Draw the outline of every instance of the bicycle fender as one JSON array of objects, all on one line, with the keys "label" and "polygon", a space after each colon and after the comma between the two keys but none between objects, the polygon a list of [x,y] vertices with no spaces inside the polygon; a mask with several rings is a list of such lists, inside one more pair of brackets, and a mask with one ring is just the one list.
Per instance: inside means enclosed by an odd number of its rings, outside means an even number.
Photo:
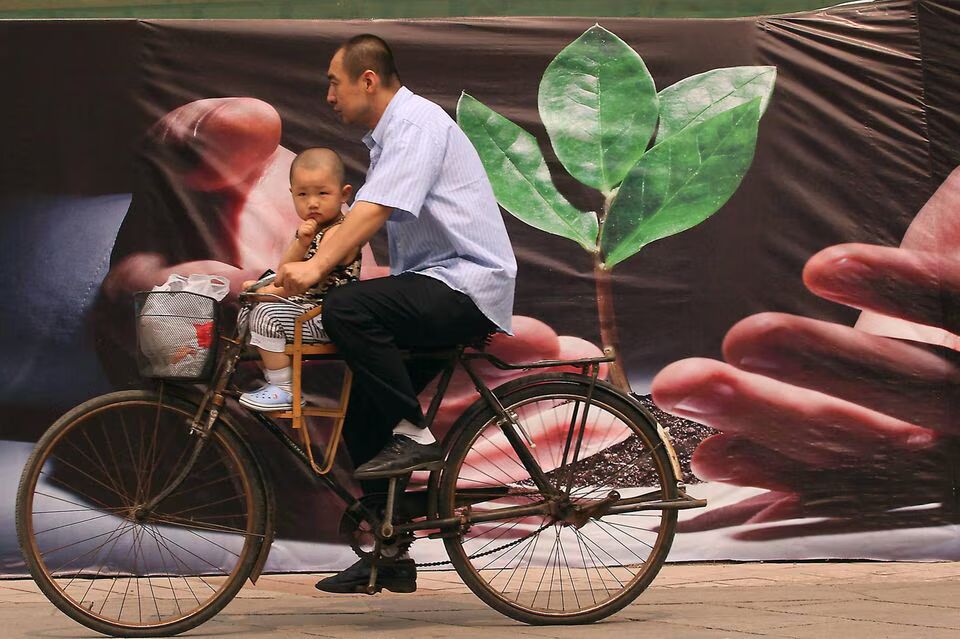
[{"label": "bicycle fender", "polygon": [[631,392],[630,394],[625,396],[653,423],[654,423],[668,457],[675,476],[681,485],[684,483],[682,470],[679,458],[672,444],[668,430],[661,425],[659,421],[639,400],[637,395]]},{"label": "bicycle fender", "polygon": [[[620,397],[639,411],[654,425],[661,444],[667,456],[675,476],[681,484],[683,475],[679,459],[670,439],[669,434],[656,417],[631,393],[625,393],[619,388],[608,382],[598,379],[594,384]],[[566,381],[579,383],[590,382],[591,378],[577,373],[559,372],[547,372],[524,376],[504,383],[491,391],[498,400],[520,389],[541,384]],[[486,401],[480,396],[453,424],[442,442],[445,450],[449,451],[463,426],[471,421],[477,413],[488,408]]]}]

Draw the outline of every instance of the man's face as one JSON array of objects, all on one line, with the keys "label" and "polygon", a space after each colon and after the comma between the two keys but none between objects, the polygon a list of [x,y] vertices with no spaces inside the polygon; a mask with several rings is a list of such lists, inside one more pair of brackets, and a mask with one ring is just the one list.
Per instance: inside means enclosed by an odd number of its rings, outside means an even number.
[{"label": "man's face", "polygon": [[366,125],[370,108],[370,97],[364,89],[364,79],[362,75],[356,80],[352,80],[345,71],[343,64],[343,51],[339,50],[331,60],[328,70],[329,89],[327,95],[327,101],[344,123]]}]

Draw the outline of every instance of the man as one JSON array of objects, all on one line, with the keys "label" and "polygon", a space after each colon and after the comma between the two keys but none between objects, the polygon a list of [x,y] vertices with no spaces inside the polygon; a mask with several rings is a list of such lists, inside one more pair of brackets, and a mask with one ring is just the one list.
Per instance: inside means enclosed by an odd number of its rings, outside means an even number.
[{"label": "man", "polygon": [[[279,269],[276,283],[296,295],[323,276],[386,225],[389,243],[392,276],[348,285],[331,292],[324,302],[323,324],[355,376],[345,427],[346,444],[367,494],[383,489],[385,479],[442,464],[443,451],[425,425],[417,395],[442,368],[443,362],[404,362],[400,349],[445,347],[474,342],[497,330],[510,333],[516,262],[493,191],[477,153],[455,122],[440,107],[402,87],[389,46],[379,37],[364,34],[350,39],[337,50],[328,67],[328,101],[344,123],[361,125],[369,130],[362,140],[371,151],[367,178],[339,231],[325,250],[306,262],[286,264]],[[359,592],[367,583],[371,566],[362,560],[342,573],[317,583],[319,589],[331,592]],[[404,559],[378,571],[378,585],[400,593],[416,590],[413,560]]]}]

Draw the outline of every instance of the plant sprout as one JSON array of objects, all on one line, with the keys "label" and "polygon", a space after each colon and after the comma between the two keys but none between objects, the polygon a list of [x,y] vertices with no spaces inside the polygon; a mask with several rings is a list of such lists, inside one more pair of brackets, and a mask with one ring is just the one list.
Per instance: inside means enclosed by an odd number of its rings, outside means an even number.
[{"label": "plant sprout", "polygon": [[603,194],[604,203],[600,211],[580,211],[555,188],[543,155],[534,136],[464,92],[457,105],[457,122],[477,149],[500,205],[520,220],[536,228],[572,240],[593,255],[601,338],[605,352],[617,357],[611,368],[612,383],[630,390],[619,354],[610,270],[652,242],[689,229],[716,213],[737,189],[753,160],[760,118],[769,103],[776,79],[775,66],[749,66],[714,69],[685,79],[659,92],[640,55],[617,36],[596,24],[560,52],[548,66],[539,84],[538,109],[556,156],[573,178]]}]

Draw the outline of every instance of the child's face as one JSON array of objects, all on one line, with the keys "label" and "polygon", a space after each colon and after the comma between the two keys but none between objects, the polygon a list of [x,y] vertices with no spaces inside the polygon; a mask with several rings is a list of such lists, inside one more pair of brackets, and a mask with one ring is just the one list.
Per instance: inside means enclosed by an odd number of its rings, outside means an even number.
[{"label": "child's face", "polygon": [[299,166],[293,173],[291,183],[291,191],[298,216],[303,220],[314,219],[322,225],[336,219],[340,213],[343,204],[348,200],[351,189],[350,185],[341,184],[333,172],[326,168],[307,169]]}]

